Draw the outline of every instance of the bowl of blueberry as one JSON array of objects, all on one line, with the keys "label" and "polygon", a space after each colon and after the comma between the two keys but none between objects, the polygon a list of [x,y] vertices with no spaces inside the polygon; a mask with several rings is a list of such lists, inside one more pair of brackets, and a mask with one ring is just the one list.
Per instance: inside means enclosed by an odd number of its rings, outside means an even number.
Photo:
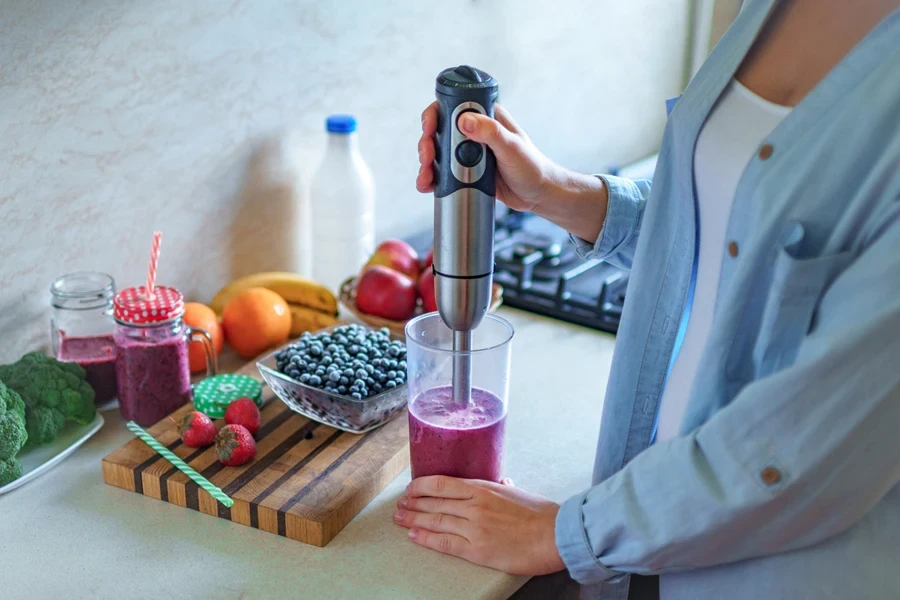
[{"label": "bowl of blueberry", "polygon": [[257,366],[262,376],[278,397],[294,411],[311,419],[351,433],[364,433],[388,422],[402,412],[407,403],[406,347],[402,341],[392,336],[388,328],[372,329],[356,324],[335,325],[314,333],[304,333],[300,338],[259,360]]}]

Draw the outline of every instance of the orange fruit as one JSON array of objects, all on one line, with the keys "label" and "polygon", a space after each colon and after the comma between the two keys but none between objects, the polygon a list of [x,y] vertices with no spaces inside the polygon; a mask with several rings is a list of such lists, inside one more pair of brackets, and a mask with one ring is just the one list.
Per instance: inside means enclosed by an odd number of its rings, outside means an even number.
[{"label": "orange fruit", "polygon": [[266,288],[257,287],[244,290],[228,302],[222,311],[222,323],[227,343],[242,357],[246,359],[254,358],[266,350],[287,342],[291,328],[291,316],[287,302],[280,295]]},{"label": "orange fruit", "polygon": [[[209,333],[212,339],[215,353],[218,358],[224,348],[224,335],[217,316],[213,310],[204,304],[193,302],[185,303],[184,322],[191,327],[201,329]],[[198,340],[189,343],[189,363],[191,373],[206,372],[206,355],[203,342]]]}]

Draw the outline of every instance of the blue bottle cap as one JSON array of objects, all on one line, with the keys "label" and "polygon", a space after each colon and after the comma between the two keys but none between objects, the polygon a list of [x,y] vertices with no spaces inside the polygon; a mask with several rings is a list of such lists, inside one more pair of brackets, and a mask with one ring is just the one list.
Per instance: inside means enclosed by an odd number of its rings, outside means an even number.
[{"label": "blue bottle cap", "polygon": [[356,119],[351,115],[339,114],[329,116],[326,121],[326,128],[329,133],[351,133],[356,131],[357,125]]}]

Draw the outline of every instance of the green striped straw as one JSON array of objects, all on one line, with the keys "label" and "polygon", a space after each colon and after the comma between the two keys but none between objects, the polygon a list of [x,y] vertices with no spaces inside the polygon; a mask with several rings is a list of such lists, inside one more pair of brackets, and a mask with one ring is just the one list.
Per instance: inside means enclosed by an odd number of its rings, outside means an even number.
[{"label": "green striped straw", "polygon": [[127,421],[126,427],[148,445],[171,463],[175,467],[196,483],[213,497],[227,507],[233,507],[234,501],[219,488],[197,472],[186,463],[179,457],[173,453],[147,432],[133,421]]}]

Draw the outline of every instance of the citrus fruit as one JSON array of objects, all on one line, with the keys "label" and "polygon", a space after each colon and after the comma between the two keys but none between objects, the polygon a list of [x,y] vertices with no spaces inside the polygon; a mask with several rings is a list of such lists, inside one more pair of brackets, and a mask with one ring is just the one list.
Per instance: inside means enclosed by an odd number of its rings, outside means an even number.
[{"label": "citrus fruit", "polygon": [[[193,302],[185,303],[184,322],[191,327],[201,329],[209,333],[212,339],[216,357],[220,355],[224,346],[224,335],[217,316],[213,310],[204,304]],[[190,343],[188,351],[190,369],[191,373],[206,372],[206,355],[203,341],[197,340]]]},{"label": "citrus fruit", "polygon": [[291,328],[291,316],[288,305],[280,295],[265,288],[258,287],[244,290],[227,303],[222,314],[222,325],[227,343],[242,357],[246,359],[254,358],[269,348],[280,345],[287,341]]}]

